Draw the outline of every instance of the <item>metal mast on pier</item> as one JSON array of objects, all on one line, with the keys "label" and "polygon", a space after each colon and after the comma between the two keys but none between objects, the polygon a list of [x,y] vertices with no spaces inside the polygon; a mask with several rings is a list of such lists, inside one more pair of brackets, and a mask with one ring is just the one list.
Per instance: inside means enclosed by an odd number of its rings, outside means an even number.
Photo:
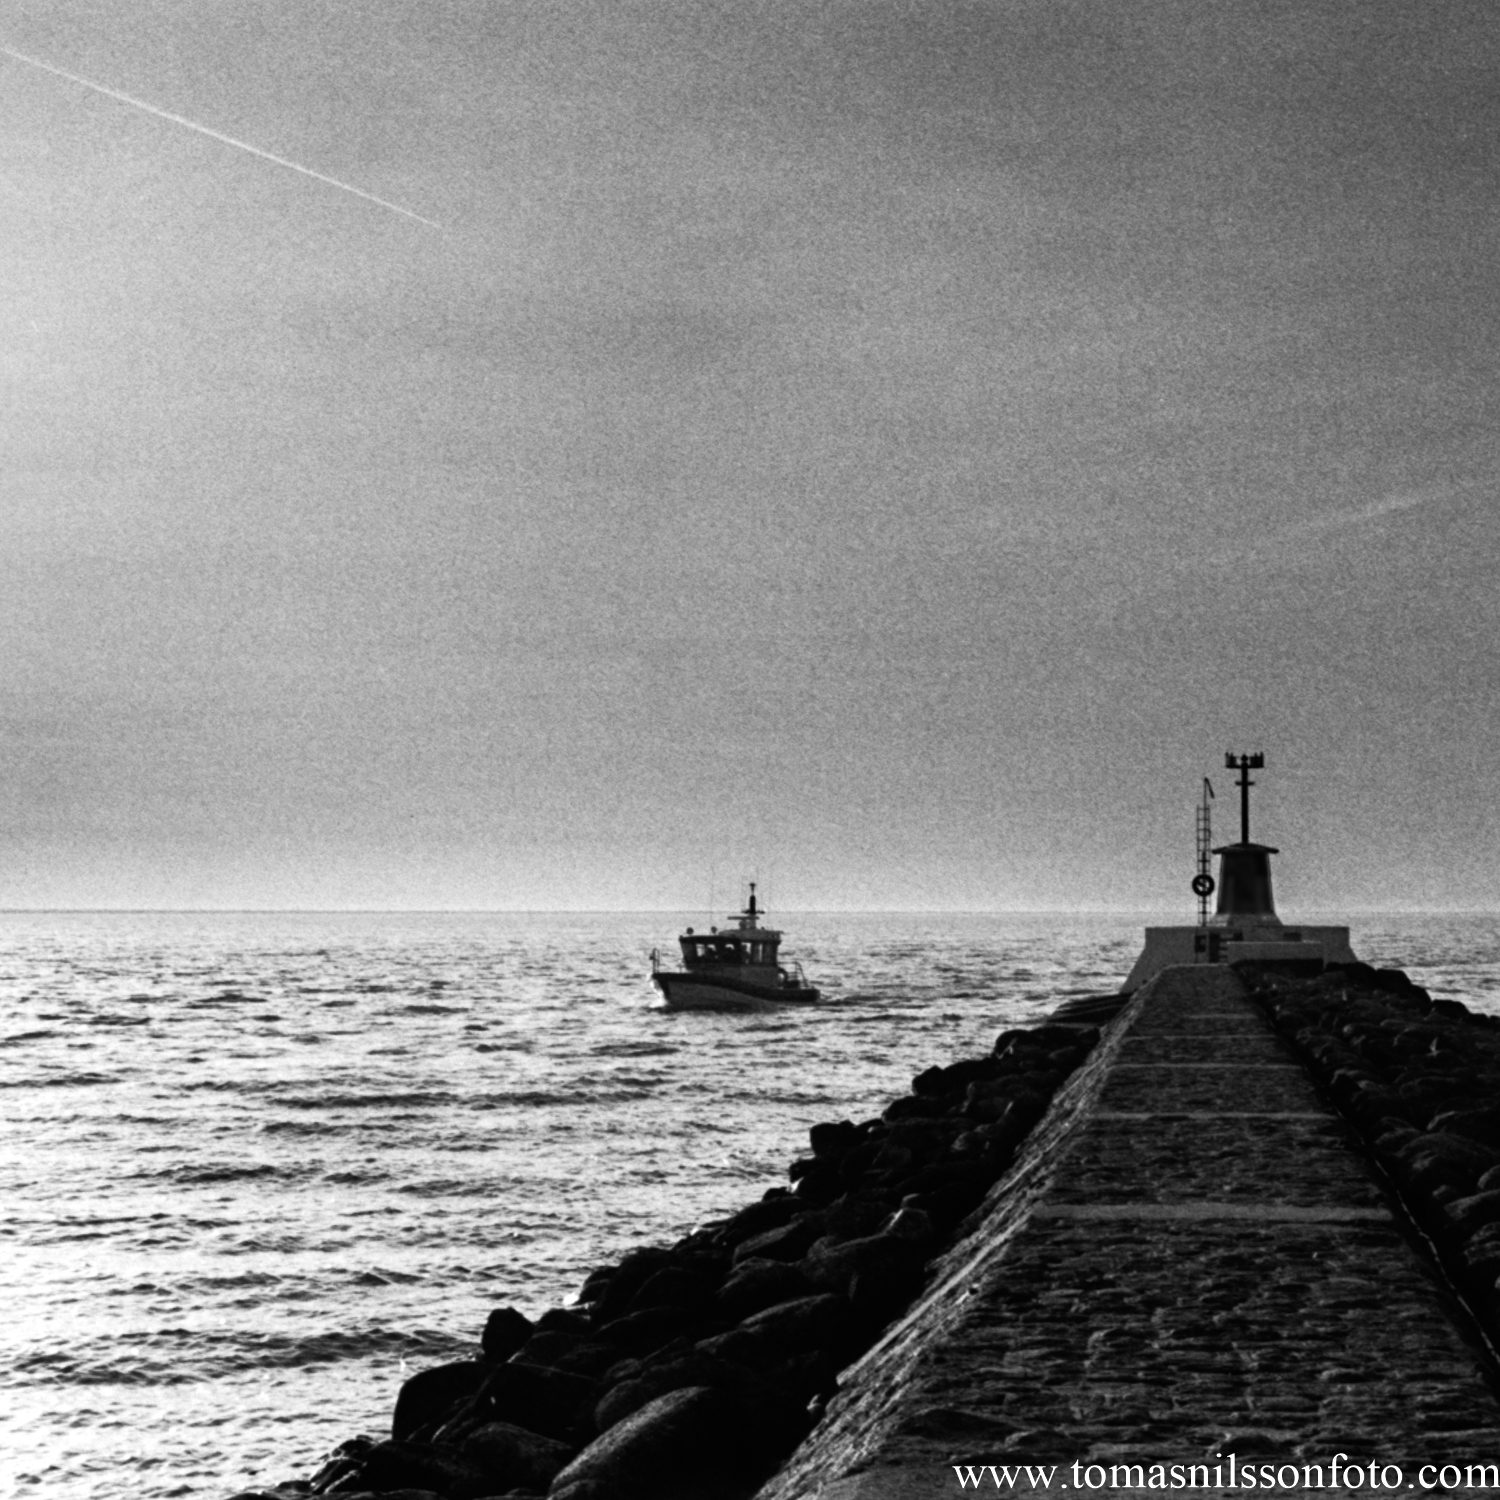
[{"label": "metal mast on pier", "polygon": [[1198,900],[1198,922],[1200,926],[1207,926],[1210,913],[1209,903],[1216,886],[1211,872],[1212,844],[1210,803],[1214,796],[1211,782],[1205,776],[1201,801],[1196,811],[1196,838],[1198,871],[1192,882],[1192,888]]},{"label": "metal mast on pier", "polygon": [[1226,753],[1226,768],[1239,770],[1240,774],[1237,784],[1241,791],[1241,844],[1249,844],[1249,788],[1255,784],[1249,777],[1249,770],[1264,768],[1264,753],[1237,756],[1232,753]]}]

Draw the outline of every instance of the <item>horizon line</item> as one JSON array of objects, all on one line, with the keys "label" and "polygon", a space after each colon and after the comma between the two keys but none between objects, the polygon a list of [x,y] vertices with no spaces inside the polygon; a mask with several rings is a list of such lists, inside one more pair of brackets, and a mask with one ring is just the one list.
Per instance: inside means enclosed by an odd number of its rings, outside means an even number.
[{"label": "horizon line", "polygon": [[[0,907],[0,916],[19,915],[426,915],[667,915],[696,913],[700,907],[675,906],[486,907],[306,907],[246,906],[161,907],[113,906],[40,906],[32,907]],[[1071,915],[1115,916],[1174,915],[1177,908],[1145,904],[1128,906],[1073,905],[1046,906],[794,907],[777,907],[778,911],[803,915]],[[1440,906],[1390,906],[1308,907],[1319,914],[1341,910],[1360,916],[1401,915],[1463,915],[1500,917],[1500,907]],[[1284,924],[1297,925],[1298,919],[1282,919]],[[1185,921],[1177,925],[1198,926],[1196,921]]]}]

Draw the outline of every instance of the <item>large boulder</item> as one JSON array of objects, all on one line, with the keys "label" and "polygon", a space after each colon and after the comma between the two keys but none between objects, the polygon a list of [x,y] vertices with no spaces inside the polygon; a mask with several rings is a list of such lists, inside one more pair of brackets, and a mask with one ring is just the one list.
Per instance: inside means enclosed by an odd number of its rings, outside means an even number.
[{"label": "large boulder", "polygon": [[1490,1106],[1446,1111],[1437,1115],[1430,1121],[1429,1130],[1436,1132],[1452,1132],[1469,1138],[1492,1148],[1500,1148],[1500,1108]]},{"label": "large boulder", "polygon": [[852,1304],[843,1294],[824,1293],[773,1306],[744,1320],[741,1327],[765,1342],[767,1346],[788,1356],[817,1350],[829,1352],[837,1359],[847,1348],[856,1331],[856,1321]]},{"label": "large boulder", "polygon": [[627,1307],[627,1314],[662,1308],[701,1310],[711,1301],[721,1279],[705,1269],[690,1266],[669,1265],[653,1273],[635,1293]]},{"label": "large boulder", "polygon": [[544,1491],[578,1451],[575,1445],[557,1441],[507,1423],[489,1423],[472,1432],[462,1446],[461,1456],[481,1472],[493,1492],[499,1494],[509,1489],[529,1489]]},{"label": "large boulder", "polygon": [[586,1336],[592,1327],[591,1321],[586,1315],[571,1309],[554,1307],[543,1313],[535,1325],[538,1330],[550,1332],[570,1333],[579,1336]]},{"label": "large boulder", "polygon": [[358,1470],[359,1464],[363,1457],[374,1445],[374,1440],[362,1435],[342,1442],[333,1450],[308,1483],[311,1492],[317,1494],[330,1489],[337,1481]]},{"label": "large boulder", "polygon": [[813,1157],[801,1159],[790,1166],[789,1173],[800,1208],[815,1207],[828,1204],[839,1195],[844,1185],[844,1159],[834,1160]]},{"label": "large boulder", "polygon": [[824,1122],[811,1126],[809,1133],[810,1144],[815,1156],[832,1159],[841,1158],[858,1143],[861,1137],[859,1127],[847,1119],[837,1122]]},{"label": "large boulder", "polygon": [[613,1500],[652,1500],[660,1491],[695,1470],[724,1469],[737,1454],[730,1404],[722,1393],[702,1385],[672,1391],[652,1401],[608,1429],[580,1452],[554,1479],[550,1493],[555,1496],[569,1495],[586,1484],[596,1485]]},{"label": "large boulder", "polygon": [[734,1214],[718,1231],[717,1238],[721,1245],[734,1246],[744,1240],[788,1224],[795,1214],[805,1211],[806,1205],[782,1189],[775,1189],[776,1196],[763,1198]]},{"label": "large boulder", "polygon": [[758,1371],[763,1367],[775,1364],[776,1352],[762,1339],[741,1326],[700,1341],[692,1347],[698,1352]]},{"label": "large boulder", "polygon": [[1461,1252],[1466,1271],[1472,1276],[1478,1277],[1485,1292],[1493,1288],[1500,1275],[1500,1222],[1491,1221],[1481,1225],[1465,1238]]},{"label": "large boulder", "polygon": [[644,1247],[632,1251],[624,1257],[604,1284],[600,1295],[594,1306],[594,1320],[599,1323],[607,1322],[626,1313],[637,1290],[657,1271],[678,1261],[672,1251],[655,1247]]},{"label": "large boulder", "polygon": [[334,1484],[328,1492],[345,1494],[367,1492],[382,1494],[404,1490],[430,1491],[439,1495],[476,1500],[487,1493],[488,1487],[484,1474],[454,1450],[426,1444],[391,1440],[376,1444],[364,1456],[357,1471]]},{"label": "large boulder", "polygon": [[699,1386],[725,1391],[739,1391],[754,1381],[748,1369],[723,1358],[695,1349],[673,1359],[647,1365],[630,1377],[609,1389],[594,1408],[595,1430],[602,1433],[659,1397],[672,1391]]},{"label": "large boulder", "polygon": [[474,1403],[475,1426],[494,1421],[506,1422],[565,1442],[586,1428],[587,1416],[597,1395],[597,1382],[578,1375],[513,1360],[492,1368]]},{"label": "large boulder", "polygon": [[[724,1354],[700,1347],[679,1358],[650,1366],[610,1390],[599,1402],[594,1418],[601,1433],[630,1418],[636,1412],[671,1391],[702,1387],[718,1391],[725,1403],[720,1413],[736,1434],[734,1452],[739,1460],[756,1465],[774,1465],[805,1435],[809,1424],[805,1398],[795,1384],[783,1378],[788,1362],[772,1360],[761,1371]],[[763,1340],[755,1340],[753,1335],[741,1335],[754,1341],[751,1362],[773,1352]]]},{"label": "large boulder", "polygon": [[826,1238],[814,1243],[798,1266],[814,1286],[829,1292],[848,1292],[855,1275],[877,1273],[907,1278],[920,1277],[925,1262],[924,1247],[919,1241],[902,1235],[882,1233],[841,1242]]},{"label": "large boulder", "polygon": [[954,1139],[952,1149],[957,1157],[982,1159],[994,1164],[1008,1159],[1026,1132],[1020,1120],[1003,1119],[981,1123],[965,1131]]},{"label": "large boulder", "polygon": [[1392,1171],[1404,1185],[1429,1193],[1438,1186],[1454,1187],[1466,1192],[1475,1184],[1482,1173],[1497,1164],[1495,1150],[1459,1133],[1429,1131],[1414,1136],[1402,1143],[1394,1153]]},{"label": "large boulder", "polygon": [[630,1355],[640,1356],[660,1348],[674,1338],[690,1329],[700,1326],[702,1320],[697,1312],[683,1307],[657,1306],[630,1313],[599,1328],[599,1338]]},{"label": "large boulder", "polygon": [[510,1358],[527,1340],[533,1332],[533,1324],[514,1307],[495,1308],[489,1313],[481,1338],[481,1347],[486,1358],[493,1363],[500,1363]]},{"label": "large boulder", "polygon": [[817,1229],[804,1218],[747,1238],[736,1245],[733,1255],[734,1264],[751,1259],[765,1259],[790,1262],[798,1260],[806,1251],[817,1236]]},{"label": "large boulder", "polygon": [[942,1096],[961,1093],[973,1082],[995,1077],[998,1060],[993,1056],[961,1060],[949,1065],[929,1068],[912,1080],[912,1092],[919,1095]]},{"label": "large boulder", "polygon": [[417,1373],[404,1382],[398,1394],[392,1421],[392,1439],[401,1441],[426,1428],[433,1427],[445,1420],[457,1404],[478,1392],[491,1372],[492,1366],[482,1361],[460,1361],[437,1366]]},{"label": "large boulder", "polygon": [[517,1362],[588,1377],[600,1374],[619,1359],[621,1351],[612,1344],[595,1340],[571,1331],[555,1331],[538,1328],[512,1358]]},{"label": "large boulder", "polygon": [[736,1322],[777,1304],[810,1294],[816,1289],[805,1273],[796,1265],[783,1261],[753,1259],[742,1262],[716,1295],[716,1307],[726,1319]]},{"label": "large boulder", "polygon": [[861,1237],[876,1231],[889,1216],[894,1206],[889,1195],[874,1195],[847,1193],[832,1202],[821,1214],[821,1223],[824,1234],[841,1240]]},{"label": "large boulder", "polygon": [[1443,1207],[1457,1229],[1471,1233],[1486,1225],[1500,1221],[1500,1190],[1492,1189],[1447,1202]]},{"label": "large boulder", "polygon": [[939,1096],[911,1094],[899,1097],[887,1105],[881,1117],[884,1121],[893,1122],[902,1120],[936,1118],[944,1115],[948,1107],[947,1096]]}]

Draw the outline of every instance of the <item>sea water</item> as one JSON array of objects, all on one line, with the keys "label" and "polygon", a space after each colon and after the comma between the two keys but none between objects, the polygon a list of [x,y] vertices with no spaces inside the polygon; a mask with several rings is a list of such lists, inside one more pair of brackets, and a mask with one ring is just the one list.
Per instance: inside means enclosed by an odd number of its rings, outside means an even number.
[{"label": "sea water", "polygon": [[[309,1472],[332,1445],[357,1433],[383,1434],[401,1381],[416,1368],[470,1355],[489,1309],[509,1303],[532,1315],[570,1300],[588,1270],[639,1244],[666,1243],[780,1184],[816,1121],[874,1115],[924,1067],[988,1050],[999,1029],[1038,1020],[1067,997],[1114,992],[1139,950],[1145,915],[785,915],[786,947],[827,995],[819,1006],[757,1016],[666,1012],[648,979],[650,947],[670,949],[686,915],[0,913],[0,1490],[61,1500],[217,1496]],[[1500,1013],[1500,922],[1491,915],[1356,918],[1354,948],[1369,962],[1402,966],[1435,994]]]}]

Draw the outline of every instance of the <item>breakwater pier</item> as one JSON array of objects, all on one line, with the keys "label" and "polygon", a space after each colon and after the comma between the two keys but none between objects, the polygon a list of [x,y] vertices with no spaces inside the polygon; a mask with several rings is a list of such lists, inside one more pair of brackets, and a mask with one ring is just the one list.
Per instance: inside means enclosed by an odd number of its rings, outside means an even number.
[{"label": "breakwater pier", "polygon": [[[1133,999],[1028,1142],[981,1229],[947,1254],[920,1306],[851,1372],[824,1426],[763,1493],[764,1500],[910,1500],[958,1491],[953,1467],[982,1453],[1016,1473],[1012,1494],[1109,1487],[1109,1476],[1144,1479],[1160,1464],[1155,1490],[1318,1492],[1341,1488],[1331,1463],[1358,1470],[1356,1489],[1382,1488],[1370,1465],[1404,1489],[1500,1461],[1500,1418],[1486,1338],[1425,1243],[1424,1227],[1475,1180],[1455,1172],[1446,1193],[1409,1207],[1290,1044],[1273,1029],[1274,1014],[1233,969],[1204,966],[1167,969]],[[1294,985],[1310,1015],[1334,1014],[1430,1057],[1442,1028],[1421,1029],[1420,1005],[1359,1004],[1341,974],[1320,991]],[[1485,1160],[1478,1140],[1431,1132],[1427,1186],[1441,1188],[1440,1155]],[[1365,1117],[1411,1143],[1425,1133],[1372,1110],[1404,1103],[1400,1093],[1365,1104]],[[1026,1481],[1035,1463],[1060,1466],[1045,1490]]]},{"label": "breakwater pier", "polygon": [[1401,974],[1336,963],[1315,974],[1203,963],[1164,969],[1130,997],[1066,1008],[1048,1026],[1002,1034],[992,1054],[925,1071],[877,1120],[820,1124],[785,1187],[668,1247],[639,1250],[588,1278],[576,1303],[531,1322],[508,1308],[492,1314],[472,1359],[421,1373],[402,1389],[389,1438],[349,1442],[316,1476],[255,1495],[397,1495],[406,1500],[547,1496],[555,1500],[916,1500],[961,1492],[960,1468],[991,1492],[1326,1493],[1397,1488],[1433,1492],[1499,1488],[1500,1414],[1493,1349],[1500,1223],[1500,1027],[1452,1002],[1435,1003]]}]

